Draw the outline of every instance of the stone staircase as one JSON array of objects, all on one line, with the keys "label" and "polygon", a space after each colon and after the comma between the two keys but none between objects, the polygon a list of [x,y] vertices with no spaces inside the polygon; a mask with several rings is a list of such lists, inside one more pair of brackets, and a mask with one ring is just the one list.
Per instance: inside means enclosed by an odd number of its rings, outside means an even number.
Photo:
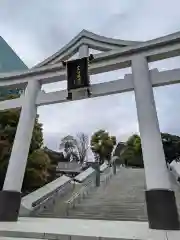
[{"label": "stone staircase", "polygon": [[[57,230],[59,226],[63,226],[62,229],[69,228],[77,229],[78,227],[81,234],[80,238],[85,239],[88,233],[82,234],[83,230],[88,230],[90,225],[95,236],[98,236],[99,232],[95,231],[103,226],[106,233],[109,237],[109,232],[115,234],[120,228],[120,232],[117,237],[120,237],[122,233],[126,235],[121,239],[134,239],[135,235],[139,235],[135,239],[142,239],[141,228],[144,235],[143,239],[155,239],[153,235],[149,236],[150,232],[146,233],[147,226],[145,222],[147,219],[144,190],[145,190],[145,180],[144,169],[120,168],[117,172],[110,180],[106,186],[104,179],[107,174],[101,174],[101,186],[97,188],[95,187],[86,198],[81,201],[76,207],[70,210],[68,216],[62,218],[63,201],[57,202],[52,209],[48,209],[44,212],[38,215],[38,217],[47,217],[45,218],[33,218],[32,221],[30,219],[26,218],[24,222],[21,218],[23,228],[26,221],[29,224],[27,230],[33,223],[33,221],[37,221],[37,227],[33,226],[38,233],[39,228],[41,229],[39,234],[35,237],[46,239],[61,239],[62,235]],[[0,239],[6,240],[24,240],[28,239],[37,240],[31,237],[31,230],[30,233],[26,233],[22,236],[18,233],[14,235],[15,233],[8,235],[12,237],[0,237]],[[180,213],[180,188],[171,172],[170,174],[170,178],[176,197],[178,208]],[[113,220],[111,221],[83,221],[83,219],[100,220]],[[79,239],[79,232],[77,236],[71,236],[72,240]],[[49,226],[56,230],[55,232],[49,233]],[[48,235],[44,235],[45,229],[41,230],[44,224]],[[164,238],[155,236],[159,239],[168,239],[164,234]],[[46,218],[48,217],[55,218],[48,221]],[[80,186],[77,185],[75,190],[78,191]],[[115,239],[113,236],[108,239]],[[115,230],[106,230],[112,228]],[[66,239],[68,236],[63,235]],[[65,199],[69,199],[67,195]],[[68,221],[67,222],[68,218],[72,220]],[[177,239],[180,239],[179,234]],[[98,224],[97,229],[95,226]]]},{"label": "stone staircase", "polygon": [[[55,218],[87,219],[109,220],[126,221],[147,221],[146,205],[145,200],[145,176],[144,169],[123,168],[123,166],[111,179],[109,183],[106,186],[103,182],[106,174],[101,174],[101,186],[97,188],[95,186],[89,195],[73,208],[68,211],[68,216],[64,216],[65,201],[72,195],[68,195],[63,199],[55,204],[52,209],[47,209],[43,212],[36,215],[36,217]],[[175,190],[177,205],[180,214],[180,188],[171,172],[170,175],[170,179],[172,183],[173,189]],[[75,192],[79,190],[80,186],[77,185],[75,188]]]},{"label": "stone staircase", "polygon": [[145,188],[145,179],[144,170],[142,169],[121,168],[118,172],[110,181],[108,185],[97,188],[82,202],[73,209],[71,209],[67,217],[69,218],[90,219],[118,220],[125,221],[147,221],[147,217],[146,210],[144,190]]},{"label": "stone staircase", "polygon": [[[76,192],[81,191],[79,190],[85,186],[83,184],[75,183],[73,190],[67,194],[62,198],[58,201],[50,208],[45,209],[43,212],[39,213],[34,213],[30,216],[35,217],[52,218],[60,218],[65,217],[66,213],[66,204],[67,200],[69,200]],[[107,174],[109,174],[112,169],[110,169],[112,168],[108,169],[108,172],[104,171],[106,172],[101,173],[101,185],[102,185]],[[92,190],[91,189],[91,193],[95,193],[98,188],[94,186]]]}]

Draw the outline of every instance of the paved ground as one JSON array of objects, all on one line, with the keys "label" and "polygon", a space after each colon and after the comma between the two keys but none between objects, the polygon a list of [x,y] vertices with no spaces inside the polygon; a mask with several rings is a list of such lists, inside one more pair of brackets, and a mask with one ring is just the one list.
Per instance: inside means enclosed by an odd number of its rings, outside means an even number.
[{"label": "paved ground", "polygon": [[117,239],[126,240],[130,240],[134,239],[139,240],[180,240],[180,231],[173,231],[153,230],[149,229],[147,222],[134,222],[124,221],[126,222],[118,221],[91,220],[69,219],[62,219],[56,218],[52,219],[42,218],[19,218],[19,221],[14,223],[0,223],[0,236],[12,237],[19,237],[39,239],[76,240],[112,240]]}]

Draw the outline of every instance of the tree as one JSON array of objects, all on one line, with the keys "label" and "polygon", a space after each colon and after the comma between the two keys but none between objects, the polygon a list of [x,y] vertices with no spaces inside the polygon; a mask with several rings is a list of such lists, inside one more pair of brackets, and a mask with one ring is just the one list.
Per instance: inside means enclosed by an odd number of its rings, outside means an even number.
[{"label": "tree", "polygon": [[104,130],[100,130],[96,132],[92,135],[91,142],[91,148],[94,154],[96,159],[99,160],[100,164],[101,164],[106,160],[110,161],[113,149],[116,144],[116,137],[114,136],[110,136],[109,133]]},{"label": "tree", "polygon": [[[126,146],[122,154],[121,155],[121,161],[125,163],[130,166],[143,167],[143,159],[141,145],[141,141],[139,136],[135,134],[131,136],[125,144]],[[174,159],[179,160],[180,156],[180,137],[175,135],[173,135],[166,133],[161,133],[162,142],[165,155],[165,158],[166,162],[171,163]]]},{"label": "tree", "polygon": [[[11,109],[13,110],[8,110],[0,112],[0,188],[2,188],[10,156],[14,139],[19,118],[20,110],[18,109]],[[33,132],[31,144],[30,146],[28,162],[27,166],[26,171],[30,172],[29,166],[31,165],[32,158],[31,155],[35,153],[33,152],[41,148],[43,144],[43,140],[42,125],[38,122],[38,118],[39,116],[37,115]],[[34,171],[36,171],[39,176],[42,176],[42,172],[46,171],[44,169],[40,169],[37,165],[34,165]],[[33,180],[32,180],[28,177],[29,181],[28,183],[27,179],[23,185],[24,189],[28,189],[31,185],[31,181],[34,185]],[[36,186],[40,186],[42,185],[42,181],[38,182],[37,180],[36,182]],[[41,178],[44,180],[44,184],[46,182],[45,178]],[[46,157],[44,154],[44,158],[46,162]],[[10,96],[7,98],[12,98],[14,97]],[[33,179],[33,173],[32,175],[32,179]],[[29,173],[28,176],[31,176]],[[31,169],[32,171],[32,166]]]},{"label": "tree", "polygon": [[[0,139],[8,140],[10,144],[12,144],[14,140],[19,119],[20,111],[19,109],[11,109],[13,110],[4,111],[0,112]],[[31,153],[35,150],[42,147],[43,143],[43,139],[42,126],[43,125],[38,122],[39,116],[40,115],[37,115],[35,121],[30,148],[30,153]]]},{"label": "tree", "polygon": [[83,163],[86,157],[88,146],[88,136],[86,134],[82,133],[78,133],[75,140],[75,145],[78,157],[81,164]]},{"label": "tree", "polygon": [[27,165],[23,184],[23,188],[22,188],[24,192],[29,192],[33,191],[38,188],[41,187],[48,182],[49,172],[50,164],[50,160],[48,156],[43,150],[44,149],[38,149],[34,151],[33,152],[30,156],[29,156]]},{"label": "tree", "polygon": [[141,145],[141,140],[139,136],[140,135],[135,134],[130,137],[129,138],[125,144],[124,152],[123,150],[122,153],[120,157],[123,164],[130,166],[139,167],[143,167],[143,161]]},{"label": "tree", "polygon": [[66,156],[69,160],[73,160],[78,161],[82,164],[84,162],[86,155],[88,147],[88,137],[86,134],[82,133],[78,133],[75,137],[70,135],[69,135],[65,137],[61,140],[60,149],[63,149],[66,154]]},{"label": "tree", "polygon": [[42,124],[38,122],[39,116],[40,115],[37,115],[35,121],[32,137],[31,142],[29,153],[32,153],[34,150],[42,148],[43,144],[43,131]]},{"label": "tree", "polygon": [[71,159],[73,156],[75,151],[75,147],[76,141],[74,137],[70,135],[69,135],[65,136],[65,137],[61,139],[60,147],[61,148],[59,149],[64,151],[66,156],[65,156],[69,161],[73,159]]}]

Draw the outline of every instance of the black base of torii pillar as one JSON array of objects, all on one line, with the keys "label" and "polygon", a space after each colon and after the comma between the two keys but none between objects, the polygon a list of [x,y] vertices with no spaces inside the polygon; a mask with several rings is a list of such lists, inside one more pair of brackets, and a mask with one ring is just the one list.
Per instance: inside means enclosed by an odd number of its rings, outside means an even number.
[{"label": "black base of torii pillar", "polygon": [[156,189],[158,190],[153,189],[155,190],[150,190],[145,192],[147,208],[149,227],[152,229],[175,230],[179,230],[180,228],[178,212],[176,204],[175,196],[174,191],[168,190],[164,190]]},{"label": "black base of torii pillar", "polygon": [[19,211],[20,207],[21,199],[21,193],[13,191],[6,191],[4,190],[0,192],[0,222],[14,222],[18,220]]}]

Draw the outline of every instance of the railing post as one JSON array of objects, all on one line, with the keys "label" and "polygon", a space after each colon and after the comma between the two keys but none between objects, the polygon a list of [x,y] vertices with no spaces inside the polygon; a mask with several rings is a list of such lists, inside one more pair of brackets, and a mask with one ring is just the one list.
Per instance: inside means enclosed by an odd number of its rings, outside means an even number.
[{"label": "railing post", "polygon": [[98,162],[96,162],[91,166],[95,169],[96,175],[96,187],[99,187],[100,185],[100,166]]},{"label": "railing post", "polygon": [[69,210],[67,206],[68,206],[67,204],[66,209],[66,216],[68,216],[69,212]]},{"label": "railing post", "polygon": [[116,164],[114,160],[113,165],[113,174],[116,175]]}]

